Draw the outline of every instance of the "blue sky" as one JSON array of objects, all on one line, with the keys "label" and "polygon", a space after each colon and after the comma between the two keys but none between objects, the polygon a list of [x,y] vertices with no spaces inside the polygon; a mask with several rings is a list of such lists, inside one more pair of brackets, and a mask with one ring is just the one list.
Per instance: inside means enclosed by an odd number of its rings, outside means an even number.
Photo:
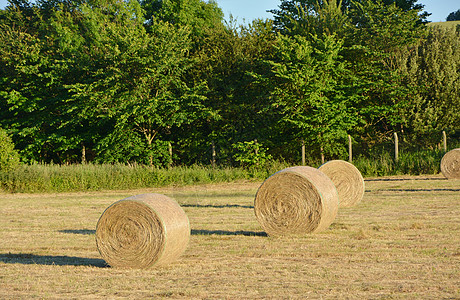
[{"label": "blue sky", "polygon": [[[279,0],[217,0],[218,4],[222,9],[227,20],[231,13],[237,19],[238,23],[242,23],[244,18],[247,24],[256,18],[269,18],[273,15],[265,11],[271,9],[276,9],[281,1]],[[418,3],[425,5],[425,10],[433,14],[429,18],[429,20],[435,22],[444,21],[448,14],[459,9],[460,9],[460,0],[419,0]],[[7,4],[7,0],[0,0],[0,8],[4,8]]]}]

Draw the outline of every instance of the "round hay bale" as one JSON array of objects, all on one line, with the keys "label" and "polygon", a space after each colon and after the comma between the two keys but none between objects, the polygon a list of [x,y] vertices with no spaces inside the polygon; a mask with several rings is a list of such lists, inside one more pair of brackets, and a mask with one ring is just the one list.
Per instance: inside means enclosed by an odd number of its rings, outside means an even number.
[{"label": "round hay bale", "polygon": [[446,153],[443,157],[441,161],[441,166],[440,166],[442,174],[447,178],[450,179],[460,179],[460,148],[456,148]]},{"label": "round hay bale", "polygon": [[176,201],[164,195],[151,193],[133,196],[121,200],[114,203],[105,210],[98,221],[96,229],[96,244],[101,255],[110,266],[124,268],[140,268],[144,269],[167,264],[177,259],[186,249],[190,236],[190,224],[186,214]]},{"label": "round hay bale", "polygon": [[272,236],[291,235],[299,235],[308,233],[319,232],[326,229],[334,220],[337,214],[338,208],[338,196],[337,191],[333,183],[325,174],[314,168],[303,166],[299,166],[284,169],[272,175],[267,179],[263,183],[259,188],[256,195],[254,203],[254,208],[256,217],[261,225],[268,235]]},{"label": "round hay bale", "polygon": [[364,180],[359,170],[351,163],[341,160],[333,160],[325,163],[319,167],[319,170],[328,176],[336,186],[339,197],[339,207],[350,207],[356,205],[362,200],[365,190],[365,185]]}]

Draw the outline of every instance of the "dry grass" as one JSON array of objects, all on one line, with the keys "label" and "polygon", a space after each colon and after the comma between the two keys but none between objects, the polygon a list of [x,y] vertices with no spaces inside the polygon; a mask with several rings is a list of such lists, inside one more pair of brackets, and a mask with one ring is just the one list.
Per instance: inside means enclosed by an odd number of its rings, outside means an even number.
[{"label": "dry grass", "polygon": [[[327,231],[302,237],[274,238],[265,236],[254,215],[253,200],[259,184],[234,184],[167,189],[124,191],[104,193],[43,194],[39,195],[0,194],[0,298],[7,299],[29,298],[46,299],[137,299],[141,298],[198,299],[287,299],[460,299],[460,181],[449,181],[437,176],[431,177],[378,178],[366,181],[366,192],[361,203],[353,208],[341,208],[335,221]],[[192,234],[188,249],[178,261],[166,267],[150,270],[123,270],[105,267],[96,247],[94,233],[97,220],[106,207],[115,201],[142,192],[159,192],[175,198],[183,207],[190,219]]]},{"label": "dry grass", "polygon": [[442,22],[434,22],[428,23],[428,26],[432,27],[434,26],[438,26],[446,28],[454,28],[459,25],[460,25],[460,21],[446,21]]}]

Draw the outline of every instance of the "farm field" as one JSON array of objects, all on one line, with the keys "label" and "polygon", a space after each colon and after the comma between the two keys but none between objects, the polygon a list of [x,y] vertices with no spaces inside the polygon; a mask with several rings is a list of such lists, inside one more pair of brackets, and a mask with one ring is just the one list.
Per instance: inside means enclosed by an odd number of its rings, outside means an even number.
[{"label": "farm field", "polygon": [[445,22],[433,22],[426,24],[431,27],[432,26],[438,26],[446,28],[454,28],[459,25],[460,25],[460,21],[449,21]]},{"label": "farm field", "polygon": [[[437,175],[427,176],[367,178],[365,195],[361,203],[352,208],[340,208],[334,223],[325,232],[299,237],[274,238],[266,236],[254,216],[253,200],[260,183],[238,183],[141,190],[47,194],[0,194],[0,299],[156,299],[160,298],[173,299],[460,299],[460,180],[447,180]],[[151,192],[162,193],[176,199],[188,215],[192,230],[190,244],[179,260],[165,267],[148,270],[130,270],[107,267],[98,252],[95,241],[95,229],[97,221],[105,209],[114,202],[132,195]]]}]

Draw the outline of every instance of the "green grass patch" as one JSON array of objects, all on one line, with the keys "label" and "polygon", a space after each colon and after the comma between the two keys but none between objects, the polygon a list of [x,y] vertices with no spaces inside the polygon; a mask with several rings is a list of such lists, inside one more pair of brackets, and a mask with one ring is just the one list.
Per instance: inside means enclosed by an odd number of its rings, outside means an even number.
[{"label": "green grass patch", "polygon": [[423,151],[405,153],[405,152],[400,153],[397,162],[389,152],[382,153],[378,156],[371,158],[361,156],[355,159],[353,163],[361,172],[363,176],[367,177],[374,176],[408,175],[438,174],[440,171],[440,163],[444,153],[438,150],[425,150]]},{"label": "green grass patch", "polygon": [[242,180],[259,180],[264,179],[273,173],[288,166],[277,162],[263,167],[241,168],[224,167],[220,168],[214,168],[207,166],[178,166],[169,168],[153,167],[139,165],[131,166],[119,164],[93,164],[65,165],[45,164],[22,165],[13,170],[8,171],[0,171],[0,187],[5,192],[18,193],[59,192],[132,189],[171,186],[183,186],[187,185],[232,182]]},{"label": "green grass patch", "polygon": [[[260,181],[264,180],[274,173],[291,165],[285,162],[271,161],[261,166],[255,166],[242,168],[234,167],[216,167],[196,165],[188,166],[177,166],[166,168],[141,165],[106,164],[81,164],[69,165],[41,164],[23,165],[11,170],[0,170],[0,189],[5,192],[16,193],[41,193],[110,190],[121,190],[171,186],[181,186],[242,181]],[[364,177],[400,175],[417,175],[438,174],[440,170],[440,162],[444,153],[438,150],[428,150],[415,152],[401,152],[397,162],[388,151],[372,158],[361,156],[355,158],[353,163],[361,172]],[[319,166],[320,162],[310,165],[315,168]]]}]

